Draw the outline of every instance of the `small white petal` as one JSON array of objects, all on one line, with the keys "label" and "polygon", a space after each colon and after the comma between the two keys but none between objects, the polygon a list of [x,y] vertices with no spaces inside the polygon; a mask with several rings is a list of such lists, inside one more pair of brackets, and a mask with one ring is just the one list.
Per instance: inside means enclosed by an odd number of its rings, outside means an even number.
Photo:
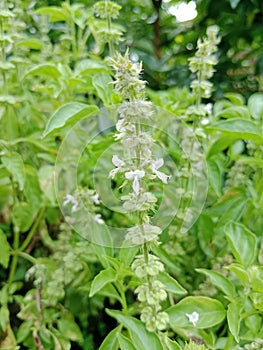
[{"label": "small white petal", "polygon": [[101,219],[101,214],[96,214],[94,217],[94,221],[95,221],[99,224],[104,224],[104,222],[102,218]]},{"label": "small white petal", "polygon": [[126,179],[131,180],[135,179],[134,178],[134,172],[132,171],[128,171],[130,172],[126,172],[125,175]]},{"label": "small white petal", "polygon": [[186,313],[186,315],[188,318],[190,323],[191,323],[195,326],[197,321],[199,320],[199,315],[198,313],[194,311],[195,312],[193,312],[190,314]]},{"label": "small white petal", "polygon": [[134,191],[136,195],[138,195],[140,190],[140,184],[137,176],[136,175],[133,182],[133,186],[132,186]]},{"label": "small white petal", "polygon": [[141,170],[135,170],[134,173],[135,176],[139,178],[143,178],[145,175],[145,171]]},{"label": "small white petal", "polygon": [[125,162],[120,159],[119,158],[117,155],[113,155],[112,159],[112,163],[117,167],[121,167],[121,166],[125,165]]},{"label": "small white petal", "polygon": [[152,168],[157,169],[158,169],[164,165],[164,160],[161,158],[153,162]]},{"label": "small white petal", "polygon": [[164,173],[157,170],[154,172],[159,179],[164,183],[167,184],[167,183],[171,176],[169,176]]},{"label": "small white petal", "polygon": [[92,196],[93,203],[98,205],[99,204],[100,204],[99,194],[96,193],[96,194]]}]

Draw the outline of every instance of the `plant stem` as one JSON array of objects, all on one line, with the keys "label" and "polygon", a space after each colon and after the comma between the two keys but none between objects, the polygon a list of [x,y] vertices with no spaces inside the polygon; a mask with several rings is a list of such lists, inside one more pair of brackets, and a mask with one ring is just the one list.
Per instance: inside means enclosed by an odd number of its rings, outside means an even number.
[{"label": "plant stem", "polygon": [[42,219],[44,214],[45,208],[41,208],[38,214],[38,216],[33,225],[26,238],[23,243],[19,249],[20,252],[24,251],[27,247],[31,241],[35,233],[35,232],[39,225]]},{"label": "plant stem", "polygon": [[[29,254],[23,253],[24,248],[25,250],[32,238],[43,217],[44,212],[45,208],[41,208],[39,212],[38,216],[27,236],[20,248],[19,247],[19,231],[16,227],[14,233],[14,241],[13,248],[14,246],[13,256],[11,264],[10,271],[8,279],[8,283],[9,289],[13,281],[16,269],[19,255],[20,257],[22,252],[22,256],[28,260],[29,260],[28,255]],[[36,260],[32,260],[33,258],[31,260],[34,264]]]}]

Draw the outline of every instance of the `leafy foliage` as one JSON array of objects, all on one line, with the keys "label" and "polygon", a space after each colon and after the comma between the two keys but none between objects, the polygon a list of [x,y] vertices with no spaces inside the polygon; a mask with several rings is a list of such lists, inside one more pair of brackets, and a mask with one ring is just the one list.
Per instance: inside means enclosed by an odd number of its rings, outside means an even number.
[{"label": "leafy foliage", "polygon": [[[253,349],[262,347],[263,331],[262,313],[263,309],[262,179],[263,151],[262,123],[263,113],[262,74],[262,3],[254,0],[219,2],[216,7],[211,0],[197,2],[198,17],[188,23],[179,23],[169,10],[178,1],[119,1],[118,5],[110,1],[94,3],[90,1],[37,1],[17,0],[0,3],[0,68],[1,103],[0,224],[0,349],[62,350],[77,349],[123,350],[152,349],[160,350]],[[117,155],[124,151],[131,155],[134,150],[136,154],[132,159],[133,168],[128,168],[129,157],[120,159]],[[159,313],[162,317],[159,329],[144,326],[153,323]],[[129,55],[116,54],[116,45],[122,53],[130,46]],[[112,62],[117,70],[124,67],[113,79]],[[129,246],[126,236],[140,245]],[[142,234],[149,239],[141,242]],[[114,135],[115,125],[119,134]]]}]

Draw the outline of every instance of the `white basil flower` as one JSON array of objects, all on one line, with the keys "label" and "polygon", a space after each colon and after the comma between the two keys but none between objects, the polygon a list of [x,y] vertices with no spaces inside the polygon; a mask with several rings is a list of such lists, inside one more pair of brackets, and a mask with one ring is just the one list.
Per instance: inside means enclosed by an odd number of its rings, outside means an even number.
[{"label": "white basil flower", "polygon": [[65,199],[63,203],[63,205],[72,204],[73,204],[72,208],[72,212],[76,212],[78,209],[79,202],[77,200],[73,195],[69,194],[67,194]]},{"label": "white basil flower", "polygon": [[151,167],[152,172],[164,183],[167,184],[168,181],[171,176],[169,176],[164,173],[159,171],[158,169],[163,166],[164,162],[162,158],[161,158],[157,160],[152,162]]},{"label": "white basil flower", "polygon": [[95,219],[93,220],[99,224],[104,224],[104,222],[102,218],[101,219],[101,214],[96,214],[93,219]]},{"label": "white basil flower", "polygon": [[193,324],[193,326],[195,326],[197,321],[199,320],[199,315],[198,313],[194,311],[195,312],[193,312],[190,314],[186,313],[187,318],[188,316],[189,322]]},{"label": "white basil flower", "polygon": [[133,171],[130,171],[125,173],[125,175],[126,179],[130,180],[134,180],[133,181],[132,187],[135,194],[138,195],[140,190],[140,186],[139,179],[143,178],[145,175],[145,171],[141,170],[137,170]]},{"label": "white basil flower", "polygon": [[111,170],[109,174],[110,179],[111,178],[114,178],[117,173],[121,170],[121,167],[125,165],[125,162],[120,159],[119,158],[117,155],[113,155],[112,159],[112,163],[116,166],[116,168]]},{"label": "white basil flower", "polygon": [[95,193],[91,198],[92,198],[93,203],[99,205],[100,203],[99,194]]}]

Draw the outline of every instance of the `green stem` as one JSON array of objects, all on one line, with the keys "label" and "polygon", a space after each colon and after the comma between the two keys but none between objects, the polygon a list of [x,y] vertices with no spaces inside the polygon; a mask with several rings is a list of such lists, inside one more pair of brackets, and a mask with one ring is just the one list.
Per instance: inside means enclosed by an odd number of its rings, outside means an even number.
[{"label": "green stem", "polygon": [[41,208],[39,212],[38,216],[27,236],[20,248],[19,245],[19,230],[15,227],[14,234],[14,241],[13,246],[14,250],[12,253],[13,256],[10,268],[10,271],[8,279],[8,285],[10,289],[10,287],[14,279],[15,272],[17,267],[18,257],[19,256],[21,256],[29,260],[33,263],[35,263],[35,259],[33,258],[29,258],[29,254],[23,253],[23,251],[28,245],[32,239],[32,238],[35,233],[35,232],[43,217],[44,212],[44,208]]},{"label": "green stem", "polygon": [[41,208],[38,214],[38,216],[33,225],[26,238],[23,243],[19,249],[20,252],[24,251],[27,247],[31,241],[35,233],[35,232],[39,225],[42,219],[44,214],[45,208]]},{"label": "green stem", "polygon": [[125,314],[128,314],[128,308],[126,299],[125,292],[122,280],[121,282],[116,282],[115,284],[118,291],[120,295],[121,299],[122,308]]},{"label": "green stem", "polygon": [[29,254],[28,254],[24,252],[16,251],[18,252],[11,253],[13,254],[17,254],[17,256],[21,257],[30,262],[34,265],[37,263],[37,260]]},{"label": "green stem", "polygon": [[13,241],[14,254],[11,263],[9,275],[8,280],[8,287],[10,290],[11,285],[13,281],[17,265],[18,258],[17,253],[17,252],[19,245],[19,231],[17,227],[15,227],[14,230],[14,243]]}]

